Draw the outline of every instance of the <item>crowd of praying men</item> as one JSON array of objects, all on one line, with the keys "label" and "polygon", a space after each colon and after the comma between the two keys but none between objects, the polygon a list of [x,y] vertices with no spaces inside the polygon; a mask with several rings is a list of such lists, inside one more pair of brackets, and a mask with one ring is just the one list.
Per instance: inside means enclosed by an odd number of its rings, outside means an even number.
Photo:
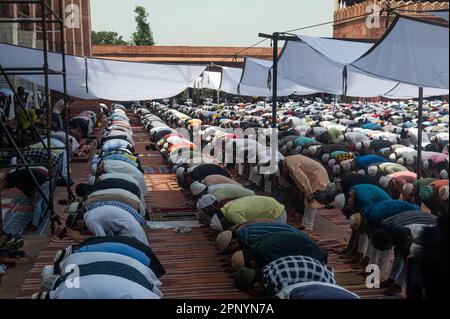
[{"label": "crowd of praying men", "polygon": [[146,219],[148,213],[144,198],[148,192],[139,158],[134,155],[134,143],[132,129],[124,106],[115,104],[109,109],[104,106],[106,126],[98,147],[98,153],[92,161],[92,175],[87,183],[81,183],[76,186],[76,191],[79,201],[71,204],[65,224],[57,229],[57,236],[62,239],[67,237],[76,243],[56,253],[53,265],[44,266],[41,277],[42,281],[42,291],[34,295],[34,299],[158,299],[162,298],[160,277],[165,274],[165,270],[152,250],[146,232]]},{"label": "crowd of praying men", "polygon": [[[273,115],[264,104],[238,105],[207,105],[200,107],[174,104],[170,107],[156,102],[133,109],[150,135],[149,149],[157,149],[177,177],[179,185],[189,191],[196,204],[199,219],[217,235],[217,247],[221,254],[229,256],[229,263],[237,288],[256,296],[286,299],[359,299],[357,295],[337,285],[334,270],[328,265],[328,254],[315,240],[315,221],[318,209],[335,208],[341,210],[353,229],[347,246],[338,252],[344,260],[365,275],[366,265],[375,263],[385,275],[381,284],[389,296],[403,292],[407,298],[441,298],[447,296],[448,256],[448,104],[438,101],[428,101],[425,110],[422,163],[417,162],[417,147],[418,135],[416,102],[331,105],[319,102],[304,101],[280,105],[276,119],[278,130],[276,148],[267,136],[265,140],[256,140],[252,134],[266,134],[270,127]],[[147,210],[144,199],[147,189],[139,159],[134,153],[133,134],[124,106],[114,104],[108,114],[108,123],[100,144],[99,156],[95,156],[89,183],[76,186],[80,201],[71,205],[65,227],[59,229],[60,238],[67,236],[79,243],[57,253],[54,264],[45,267],[42,276],[43,291],[33,297],[54,299],[73,298],[132,298],[155,299],[162,298],[160,277],[166,272],[154,253],[145,231]],[[217,161],[217,150],[207,145],[221,145],[224,158],[231,148],[232,161]],[[79,279],[79,289],[73,289],[73,276]],[[188,137],[176,128],[184,128],[191,133]],[[198,133],[201,141],[199,146],[192,137]],[[417,169],[420,165],[422,178],[417,179]],[[242,161],[236,159],[239,152],[244,153]],[[254,133],[245,133],[241,130],[252,128]],[[288,218],[299,222],[288,225]],[[275,170],[269,168],[275,159]],[[254,153],[257,161],[249,160]]]},{"label": "crowd of praying men", "polygon": [[[408,298],[432,298],[446,296],[448,289],[442,278],[448,275],[448,173],[448,103],[441,101],[427,101],[424,111],[421,160],[418,164],[418,102],[382,102],[376,103],[326,104],[321,101],[280,104],[277,115],[277,144],[274,148],[269,140],[256,140],[255,135],[270,130],[273,113],[264,103],[232,105],[209,105],[198,107],[174,104],[170,107],[156,102],[136,111],[151,135],[151,147],[159,150],[177,175],[179,184],[190,192],[196,201],[200,219],[217,233],[217,245],[222,252],[231,256],[230,263],[235,275],[236,286],[246,292],[263,291],[267,297],[294,298],[358,298],[351,293],[336,285],[333,270],[327,266],[327,255],[313,240],[316,215],[319,208],[335,208],[341,211],[353,229],[347,247],[337,251],[345,262],[366,277],[366,265],[377,265],[384,276],[381,285],[387,296],[402,294]],[[213,144],[221,146],[223,158],[231,154],[233,161],[217,160]],[[295,228],[286,224],[288,215],[302,223]],[[230,169],[246,182],[243,186],[231,178]],[[276,170],[260,170],[272,162],[276,162]],[[175,128],[184,128],[192,134],[187,135]],[[257,161],[250,161],[250,154],[256,154]],[[201,143],[194,143],[196,134],[200,136]],[[240,151],[244,158],[236,160]],[[421,178],[417,173],[420,166]]]}]

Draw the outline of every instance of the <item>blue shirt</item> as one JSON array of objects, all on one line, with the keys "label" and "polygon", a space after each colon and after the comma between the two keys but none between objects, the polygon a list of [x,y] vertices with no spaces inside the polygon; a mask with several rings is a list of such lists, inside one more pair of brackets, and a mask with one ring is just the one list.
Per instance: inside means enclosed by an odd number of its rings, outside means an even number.
[{"label": "blue shirt", "polygon": [[339,287],[326,286],[318,284],[316,285],[312,284],[307,286],[294,289],[290,294],[290,299],[300,299],[321,300],[330,299],[334,300],[355,299],[359,299],[358,297],[346,290],[338,288]]},{"label": "blue shirt", "polygon": [[299,230],[289,225],[280,223],[256,223],[244,226],[237,231],[235,233],[236,238],[239,242],[242,249],[249,249],[251,245],[263,237],[279,232],[284,232],[301,233]]},{"label": "blue shirt", "polygon": [[405,201],[395,200],[388,200],[386,201],[378,202],[368,206],[361,208],[361,214],[366,217],[371,225],[376,228],[380,228],[383,220],[385,219],[407,211],[420,211],[420,208],[416,205],[411,204]]},{"label": "blue shirt", "polygon": [[380,130],[382,129],[380,125],[373,123],[367,123],[362,126],[363,129],[374,130]]},{"label": "blue shirt", "polygon": [[379,156],[373,155],[365,155],[363,156],[358,156],[355,158],[355,162],[358,168],[361,169],[365,169],[374,164],[389,162],[384,158]]},{"label": "blue shirt", "polygon": [[354,190],[356,194],[356,202],[357,206],[356,209],[359,210],[364,207],[371,205],[375,203],[383,201],[392,200],[389,194],[380,188],[374,185],[368,184],[359,184],[361,185],[356,185],[351,188],[351,190]]},{"label": "blue shirt", "polygon": [[144,265],[148,267],[151,262],[150,258],[142,252],[126,244],[109,242],[107,243],[103,243],[84,246],[81,247],[74,253],[79,252],[87,253],[92,252],[98,252],[113,253],[122,255],[127,256],[136,260],[140,262]]},{"label": "blue shirt", "polygon": [[300,146],[304,146],[309,144],[316,143],[316,141],[310,138],[304,137],[300,137],[294,141],[295,145]]},{"label": "blue shirt", "polygon": [[113,154],[111,155],[110,155],[103,157],[103,160],[116,160],[125,162],[134,166],[134,167],[138,167],[138,164],[135,162],[126,157],[119,154]]}]

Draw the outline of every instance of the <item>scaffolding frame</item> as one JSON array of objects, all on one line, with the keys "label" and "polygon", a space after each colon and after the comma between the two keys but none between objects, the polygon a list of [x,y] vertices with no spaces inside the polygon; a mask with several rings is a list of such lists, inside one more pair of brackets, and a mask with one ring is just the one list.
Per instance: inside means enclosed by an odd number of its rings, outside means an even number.
[{"label": "scaffolding frame", "polygon": [[[56,177],[60,176],[66,184],[68,202],[70,203],[75,197],[70,185],[71,177],[69,153],[70,155],[69,138],[68,130],[69,128],[69,115],[66,70],[66,53],[65,24],[64,17],[63,0],[59,0],[59,13],[56,13],[45,0],[13,0],[9,1],[1,0],[0,5],[10,5],[25,4],[39,6],[35,9],[40,11],[40,18],[32,18],[28,19],[20,18],[0,19],[0,23],[22,23],[40,24],[42,29],[43,55],[43,64],[42,68],[38,67],[30,68],[19,67],[9,68],[3,68],[0,63],[0,73],[5,79],[20,107],[27,119],[31,124],[31,129],[38,138],[42,144],[43,148],[47,150],[47,163],[44,163],[48,170],[49,182],[49,192],[48,197],[43,191],[31,169],[38,165],[35,163],[29,163],[25,158],[23,154],[23,149],[19,148],[3,119],[0,118],[0,125],[13,149],[21,160],[22,164],[3,166],[16,168],[25,167],[32,179],[38,191],[47,205],[47,211],[43,213],[50,213],[50,224],[52,235],[55,234],[56,224],[61,225],[60,217],[54,212],[54,193],[56,186]],[[46,113],[46,143],[33,122],[9,77],[15,75],[44,75],[44,106]],[[65,148],[52,148],[51,143],[51,138],[52,108],[50,102],[49,75],[62,76],[63,84],[63,97],[65,112],[65,123],[64,127],[65,137]],[[48,62],[49,45],[48,40],[48,24],[59,24],[60,37],[62,70],[58,71],[50,70]],[[67,167],[67,180],[62,176],[61,167],[59,167],[53,172],[52,162],[53,150],[65,150],[67,159],[66,163],[61,163]]]}]

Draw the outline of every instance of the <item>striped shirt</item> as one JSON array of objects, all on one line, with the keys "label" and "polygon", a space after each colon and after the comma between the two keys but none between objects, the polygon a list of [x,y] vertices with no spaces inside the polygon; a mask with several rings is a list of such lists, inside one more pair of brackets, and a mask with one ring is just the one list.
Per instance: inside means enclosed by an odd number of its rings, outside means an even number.
[{"label": "striped shirt", "polygon": [[102,201],[100,202],[96,202],[91,204],[86,207],[87,212],[88,211],[104,206],[114,206],[126,211],[132,215],[142,226],[146,225],[144,218],[140,215],[138,211],[128,205],[125,204],[117,201]]}]

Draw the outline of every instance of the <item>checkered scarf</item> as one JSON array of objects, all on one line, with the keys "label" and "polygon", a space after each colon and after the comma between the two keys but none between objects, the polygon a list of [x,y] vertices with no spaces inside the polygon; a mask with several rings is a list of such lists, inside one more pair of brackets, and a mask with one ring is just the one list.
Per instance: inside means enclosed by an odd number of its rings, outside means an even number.
[{"label": "checkered scarf", "polygon": [[328,283],[332,284],[336,284],[333,270],[329,267],[310,257],[298,256],[289,256],[277,260],[264,267],[262,271],[263,275],[263,281],[270,295],[276,295],[286,287],[294,284],[311,281]]},{"label": "checkered scarf", "polygon": [[345,153],[347,154],[340,154],[336,156],[336,160],[340,163],[346,160],[353,159],[355,157],[354,154],[350,153]]},{"label": "checkered scarf", "polygon": [[[33,149],[24,152],[23,155],[25,159],[28,163],[38,163],[47,164],[48,160],[48,153],[46,149]],[[51,170],[55,170],[59,168],[59,156],[54,154],[51,154]]]}]

